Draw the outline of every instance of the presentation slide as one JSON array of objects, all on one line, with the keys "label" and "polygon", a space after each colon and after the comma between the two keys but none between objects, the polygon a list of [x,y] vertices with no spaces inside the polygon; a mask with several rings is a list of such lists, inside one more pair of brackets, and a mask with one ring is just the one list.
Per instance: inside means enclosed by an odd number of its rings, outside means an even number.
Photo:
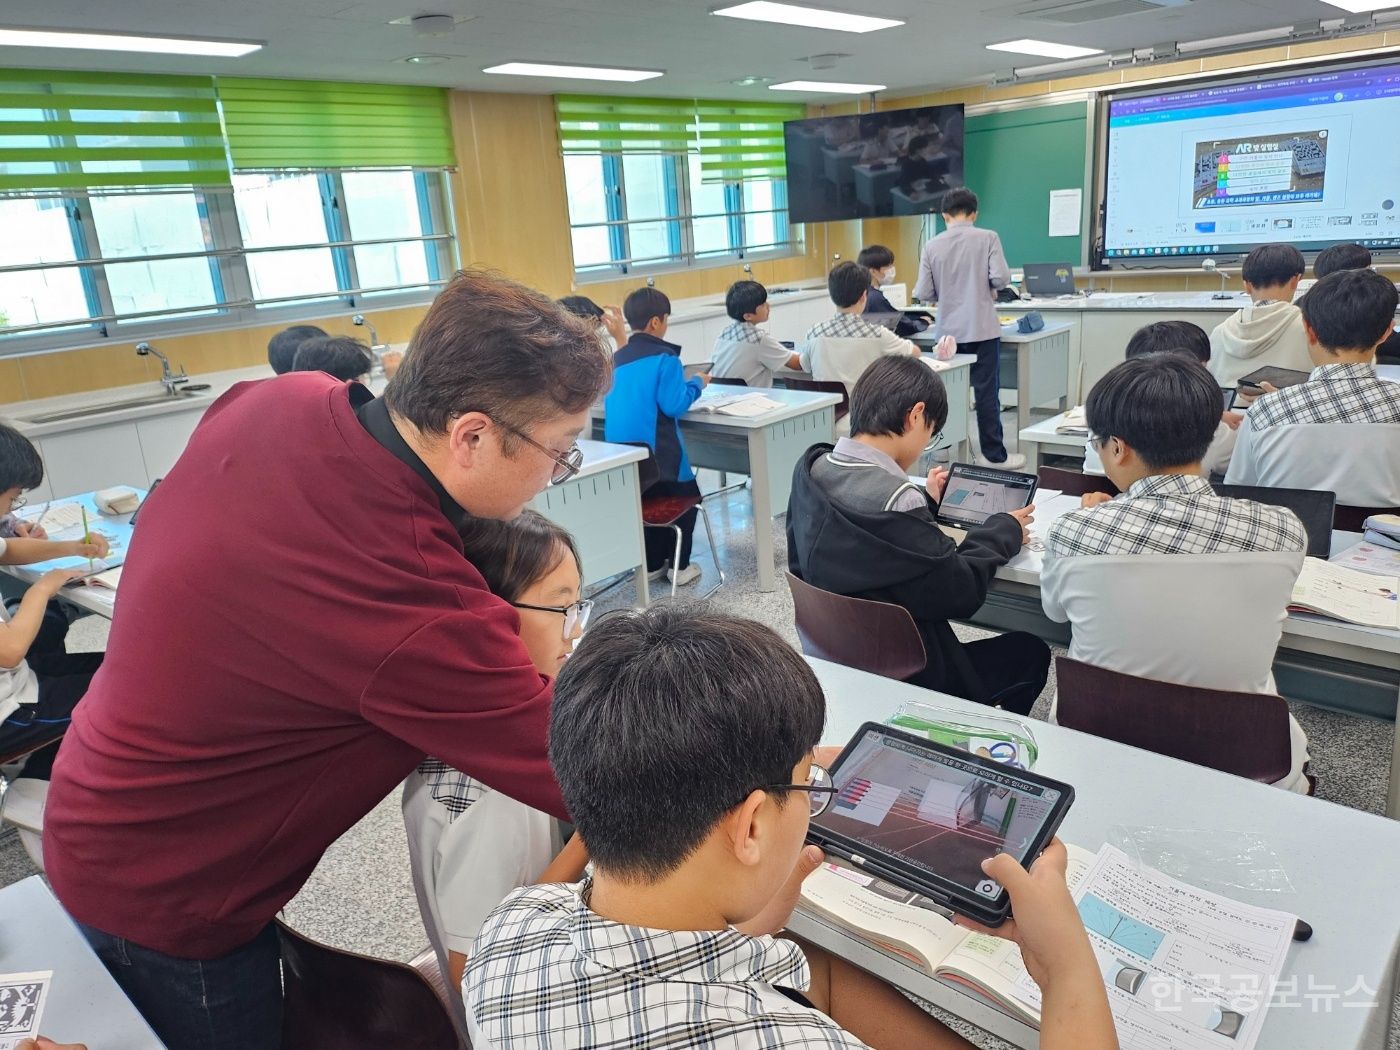
[{"label": "presentation slide", "polygon": [[1400,247],[1400,137],[1383,130],[1400,126],[1400,62],[1352,69],[1301,71],[1290,76],[1201,86],[1187,90],[1109,99],[1103,251],[1104,261],[1242,253],[1261,243],[1286,242],[1314,251],[1340,241],[1355,241],[1378,251]]},{"label": "presentation slide", "polygon": [[1011,768],[993,773],[951,757],[934,761],[921,749],[869,733],[842,765],[835,779],[838,793],[832,806],[813,823],[862,843],[900,854],[906,861],[991,899],[1001,893],[1001,887],[982,872],[980,862],[1000,852],[1008,852],[1023,862],[1034,838],[1061,794],[1019,778]]}]

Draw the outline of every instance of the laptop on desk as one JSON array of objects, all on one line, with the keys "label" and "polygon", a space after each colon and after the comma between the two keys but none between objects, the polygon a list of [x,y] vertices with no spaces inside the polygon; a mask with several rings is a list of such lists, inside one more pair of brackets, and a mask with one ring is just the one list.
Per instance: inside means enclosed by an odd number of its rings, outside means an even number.
[{"label": "laptop on desk", "polygon": [[1284,507],[1293,511],[1302,523],[1308,538],[1306,555],[1327,560],[1330,556],[1336,498],[1333,492],[1211,483],[1218,495]]},{"label": "laptop on desk", "polygon": [[1046,264],[1026,263],[1023,268],[1024,282],[1024,291],[1035,297],[1052,297],[1077,294],[1077,289],[1071,264],[1052,263]]}]

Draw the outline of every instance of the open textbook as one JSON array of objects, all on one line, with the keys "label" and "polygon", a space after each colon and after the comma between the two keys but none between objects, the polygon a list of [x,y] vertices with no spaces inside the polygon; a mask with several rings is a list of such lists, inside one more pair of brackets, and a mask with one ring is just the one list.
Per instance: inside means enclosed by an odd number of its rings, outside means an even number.
[{"label": "open textbook", "polygon": [[[1105,844],[1096,855],[1070,844],[1068,880],[1101,967],[1122,1050],[1252,1050],[1258,1038],[1274,983],[1282,971],[1296,919],[1287,913],[1245,905],[1180,882],[1150,868],[1139,868],[1119,849]],[[937,905],[913,893],[856,871],[826,864],[804,882],[801,907],[936,979],[973,995],[1032,1026],[1039,1027],[1041,996],[1013,943],[954,925]]]},{"label": "open textbook", "polygon": [[1361,571],[1344,565],[1307,557],[1290,597],[1290,609],[1318,614],[1365,626],[1400,629],[1400,576],[1385,575],[1372,571]]},{"label": "open textbook", "polygon": [[[90,576],[118,567],[124,562],[132,531],[129,515],[113,516],[100,514],[91,493],[48,502],[38,507],[26,507],[20,519],[26,522],[42,525],[49,539],[66,541],[83,539],[84,531],[83,519],[85,513],[89,532],[105,536],[110,548],[107,558],[89,559],[80,556],[59,558],[24,566],[25,571],[40,574],[55,569],[77,569]],[[142,499],[145,495],[144,490],[135,490]]]},{"label": "open textbook", "polygon": [[711,394],[707,392],[692,404],[692,410],[711,412],[739,417],[753,417],[762,415],[773,410],[785,407],[784,403],[768,397],[760,392],[746,392]]}]

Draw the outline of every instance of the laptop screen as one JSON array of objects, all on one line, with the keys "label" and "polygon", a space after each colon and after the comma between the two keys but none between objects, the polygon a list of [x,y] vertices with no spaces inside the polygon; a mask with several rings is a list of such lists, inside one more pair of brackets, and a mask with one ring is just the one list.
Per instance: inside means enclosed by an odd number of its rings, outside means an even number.
[{"label": "laptop screen", "polygon": [[1234,485],[1214,483],[1213,487],[1219,495],[1289,508],[1300,520],[1308,536],[1307,555],[1324,559],[1330,557],[1336,494],[1326,491],[1321,491]]}]

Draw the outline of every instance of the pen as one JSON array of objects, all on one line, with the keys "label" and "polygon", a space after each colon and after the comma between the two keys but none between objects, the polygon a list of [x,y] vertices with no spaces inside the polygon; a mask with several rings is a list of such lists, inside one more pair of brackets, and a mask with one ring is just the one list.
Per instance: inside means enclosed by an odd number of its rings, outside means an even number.
[{"label": "pen", "polygon": [[44,507],[39,515],[30,525],[31,531],[40,527],[44,519],[52,506],[52,500],[46,502]]},{"label": "pen", "polygon": [[[91,536],[85,506],[80,505],[84,530],[83,542],[86,544],[91,544]],[[94,567],[94,560],[90,557],[88,557],[90,570]]]}]

